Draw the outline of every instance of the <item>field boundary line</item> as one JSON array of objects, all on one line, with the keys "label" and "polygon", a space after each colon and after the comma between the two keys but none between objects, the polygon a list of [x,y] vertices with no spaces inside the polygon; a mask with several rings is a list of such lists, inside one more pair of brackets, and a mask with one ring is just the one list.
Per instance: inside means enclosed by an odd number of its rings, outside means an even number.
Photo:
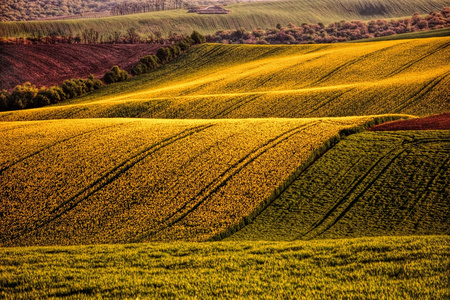
[{"label": "field boundary line", "polygon": [[387,115],[389,116],[377,117],[360,125],[341,129],[339,133],[325,141],[322,144],[316,151],[311,154],[307,160],[303,163],[288,177],[286,181],[276,188],[270,196],[262,201],[259,207],[258,207],[251,213],[249,215],[242,218],[241,222],[229,228],[223,232],[220,232],[208,240],[212,241],[217,240],[221,240],[233,234],[249,224],[277,199],[278,199],[283,192],[297,179],[306,171],[319,159],[327,152],[332,149],[335,145],[348,136],[362,131],[371,126],[390,121],[403,118],[400,116]]}]

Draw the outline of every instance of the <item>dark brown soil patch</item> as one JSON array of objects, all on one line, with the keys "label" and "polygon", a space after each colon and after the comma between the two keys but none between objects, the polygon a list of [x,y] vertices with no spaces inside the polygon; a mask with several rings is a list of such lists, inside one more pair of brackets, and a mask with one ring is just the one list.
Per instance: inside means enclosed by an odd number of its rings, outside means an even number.
[{"label": "dark brown soil patch", "polygon": [[411,130],[450,130],[450,113],[445,113],[443,114],[435,115],[422,118],[403,120],[389,122],[373,126],[367,130],[374,131],[388,131]]},{"label": "dark brown soil patch", "polygon": [[114,65],[118,65],[122,68],[130,72],[132,68],[136,65],[141,57],[150,54],[154,54],[161,45],[145,44],[130,45],[82,44],[60,44],[56,45],[2,45],[0,48],[0,89],[12,90],[17,84],[22,84],[28,81],[39,87],[57,85],[70,78],[85,78],[92,74],[99,78]]}]

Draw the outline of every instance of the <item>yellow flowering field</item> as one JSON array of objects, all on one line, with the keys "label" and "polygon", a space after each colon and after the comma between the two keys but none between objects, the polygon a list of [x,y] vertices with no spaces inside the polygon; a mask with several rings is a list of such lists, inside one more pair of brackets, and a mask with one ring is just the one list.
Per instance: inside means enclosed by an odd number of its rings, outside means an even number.
[{"label": "yellow flowering field", "polygon": [[367,125],[380,117],[360,117],[310,119],[179,120],[113,119],[60,120],[0,123],[0,138],[5,142],[0,144],[0,196],[2,203],[0,210],[0,245],[36,245],[106,243],[183,240],[200,241],[216,238],[235,228],[279,193],[298,171],[336,137],[342,129]]},{"label": "yellow flowering field", "polygon": [[395,113],[405,113],[419,116],[440,113],[450,110],[450,37],[374,42],[307,45],[239,45],[205,44],[195,48],[177,59],[151,72],[128,81],[105,87],[86,96],[53,106],[30,110],[0,113],[0,120],[7,121],[76,118],[123,117],[187,119],[256,118],[279,117],[295,118],[369,115]]}]

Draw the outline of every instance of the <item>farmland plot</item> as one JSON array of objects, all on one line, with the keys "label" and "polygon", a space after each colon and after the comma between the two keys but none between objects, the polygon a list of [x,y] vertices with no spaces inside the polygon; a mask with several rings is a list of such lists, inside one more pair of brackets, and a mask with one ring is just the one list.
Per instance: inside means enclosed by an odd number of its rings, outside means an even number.
[{"label": "farmland plot", "polygon": [[450,234],[449,224],[450,212],[449,200],[450,196],[450,131],[425,131],[368,132],[352,135],[339,143],[318,160],[304,173],[277,199],[258,216],[254,222],[235,234],[230,239],[292,240],[301,239],[335,238],[369,236]]},{"label": "farmland plot", "polygon": [[342,129],[372,123],[375,117],[360,118],[211,120],[161,120],[115,119],[64,120],[0,123],[1,137],[6,143],[1,144],[0,177],[2,184],[0,188],[1,207],[0,236],[3,245],[114,243],[159,240],[207,240],[242,222],[243,218],[250,215],[283,186],[299,168]]},{"label": "farmland plot", "polygon": [[290,118],[370,115],[390,113],[402,113],[421,115],[450,111],[450,37],[351,44],[305,45],[202,45],[148,74],[143,75],[126,82],[112,85],[85,96],[60,105],[31,110],[0,113],[0,119],[4,121],[73,118],[126,117],[182,119],[261,118],[274,117],[286,117]]}]

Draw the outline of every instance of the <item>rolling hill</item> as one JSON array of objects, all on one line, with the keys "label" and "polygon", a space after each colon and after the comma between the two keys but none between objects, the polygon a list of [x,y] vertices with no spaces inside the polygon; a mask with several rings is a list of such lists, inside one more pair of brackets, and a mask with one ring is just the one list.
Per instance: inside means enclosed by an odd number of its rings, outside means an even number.
[{"label": "rolling hill", "polygon": [[450,234],[448,221],[450,217],[450,208],[448,204],[450,197],[450,130],[431,131],[378,131],[360,133],[347,137],[326,153],[298,178],[250,224],[230,237],[229,240],[283,240],[364,237],[370,236]]},{"label": "rolling hill", "polygon": [[[0,299],[55,298],[83,299],[94,298],[148,298],[385,299],[449,299],[449,265],[450,133],[447,114],[420,119],[412,117],[450,111],[450,37],[341,44],[292,46],[202,45],[150,73],[122,83],[111,85],[78,99],[43,108],[0,113]],[[167,27],[182,31],[184,24],[171,21],[190,17],[194,25],[211,31],[218,21],[238,27],[242,25],[308,13],[308,7],[323,3],[307,16],[324,15],[332,19],[349,13],[370,18],[375,12],[386,17],[419,7],[421,12],[436,1],[341,0],[304,1],[237,5],[262,15],[252,19],[242,11],[227,17],[182,15],[179,11],[93,20],[0,24],[0,30],[15,28],[23,34],[29,30],[67,30],[76,33],[93,24],[105,32],[139,25],[142,31],[150,29],[149,17]],[[403,118],[409,119],[372,127],[372,131],[357,132],[373,124]]]},{"label": "rolling hill", "polygon": [[194,29],[204,34],[211,34],[218,30],[244,28],[248,30],[259,27],[264,28],[272,28],[279,23],[285,25],[291,22],[295,24],[321,22],[326,24],[343,20],[390,18],[410,16],[416,11],[423,14],[439,10],[448,5],[448,0],[372,0],[363,2],[359,0],[341,0],[337,1],[327,0],[290,0],[284,1],[245,3],[226,6],[233,12],[228,15],[207,15],[189,14],[184,10],[168,11],[93,19],[40,21],[20,22],[0,22],[0,37],[25,37],[43,35],[49,35],[56,32],[60,35],[79,34],[85,29],[93,28],[105,37],[116,31],[123,32],[129,28],[136,28],[143,36],[151,32],[159,32],[166,36],[171,32],[190,34]]},{"label": "rolling hill", "polygon": [[97,78],[101,78],[113,65],[118,65],[123,69],[130,71],[138,62],[141,57],[155,53],[159,45],[144,44],[132,45],[120,45],[59,44],[55,45],[2,45],[0,48],[0,60],[2,63],[2,68],[0,74],[0,90],[4,89],[8,90],[12,89],[17,85],[22,84],[28,81],[39,87],[44,86],[49,86],[61,84],[65,79],[80,78],[87,78],[90,74],[94,74]]},{"label": "rolling hill", "polygon": [[0,113],[0,121],[75,118],[124,117],[190,119],[293,117],[315,117],[367,115],[391,113],[403,113],[415,115],[424,115],[444,112],[450,110],[449,91],[450,75],[450,37],[348,44],[300,45],[228,45],[206,44],[198,47],[148,74],[140,76],[126,82],[109,86],[79,99],[40,109]]},{"label": "rolling hill", "polygon": [[194,120],[91,119],[87,120],[55,120],[40,122],[0,122],[1,139],[9,142],[1,144],[0,178],[3,184],[0,188],[2,203],[0,210],[0,242],[1,246],[24,245],[47,245],[187,240],[203,241],[219,235],[231,227],[236,226],[279,193],[305,165],[338,140],[340,130],[364,126],[394,117],[302,119]]}]

